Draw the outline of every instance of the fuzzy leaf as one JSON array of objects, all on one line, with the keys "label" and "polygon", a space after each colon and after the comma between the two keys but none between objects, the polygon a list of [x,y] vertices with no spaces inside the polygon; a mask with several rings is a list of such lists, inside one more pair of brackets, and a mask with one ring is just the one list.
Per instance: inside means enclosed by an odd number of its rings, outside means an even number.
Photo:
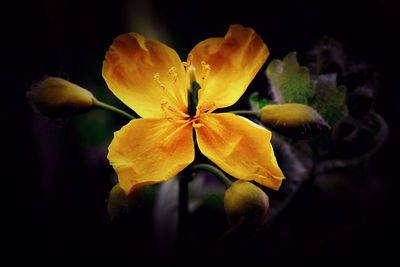
[{"label": "fuzzy leaf", "polygon": [[283,61],[275,59],[267,67],[266,73],[271,85],[274,100],[280,103],[294,103],[307,104],[309,98],[313,93],[313,89],[308,68],[300,66],[297,60],[296,52],[290,52],[283,60]]},{"label": "fuzzy leaf", "polygon": [[315,108],[322,116],[328,123],[332,128],[336,126],[339,121],[347,114],[346,97],[346,86],[337,86],[336,81],[337,74],[325,74],[319,76],[315,83],[315,96],[311,100],[311,106]]}]

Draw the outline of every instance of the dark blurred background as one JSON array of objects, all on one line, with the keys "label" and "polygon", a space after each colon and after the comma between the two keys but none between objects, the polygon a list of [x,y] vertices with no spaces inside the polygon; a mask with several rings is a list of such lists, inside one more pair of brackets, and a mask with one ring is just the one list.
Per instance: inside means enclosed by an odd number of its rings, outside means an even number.
[{"label": "dark blurred background", "polygon": [[[24,96],[33,84],[47,75],[60,76],[91,90],[100,99],[128,110],[107,89],[101,75],[102,62],[106,51],[116,36],[129,31],[137,31],[150,38],[159,39],[177,50],[183,58],[196,43],[209,37],[223,36],[231,23],[238,23],[252,27],[263,37],[271,52],[269,59],[284,57],[289,51],[297,51],[300,63],[307,60],[307,52],[326,34],[342,44],[351,60],[371,64],[380,77],[380,86],[376,93],[375,108],[389,124],[389,138],[369,162],[368,173],[374,177],[374,185],[361,194],[342,199],[340,194],[331,198],[329,205],[315,208],[316,203],[313,198],[290,205],[293,215],[284,215],[277,223],[299,225],[278,233],[260,234],[263,238],[239,251],[231,247],[221,250],[232,263],[258,263],[262,266],[279,266],[288,260],[325,263],[334,261],[343,262],[349,258],[358,263],[375,259],[387,260],[395,257],[396,248],[389,245],[397,240],[398,187],[399,143],[397,84],[397,46],[394,40],[398,30],[395,18],[399,12],[399,2],[394,0],[360,1],[325,1],[319,0],[281,1],[173,1],[150,0],[146,1],[37,1],[6,3],[2,8],[1,25],[2,68],[1,75],[1,129],[3,158],[2,191],[5,197],[2,219],[6,223],[4,245],[18,256],[13,259],[27,258],[33,262],[119,260],[126,260],[133,265],[144,260],[148,264],[159,264],[154,247],[157,243],[152,232],[150,207],[144,207],[130,218],[114,223],[107,221],[106,209],[108,193],[114,183],[113,172],[106,159],[107,147],[113,133],[126,123],[125,119],[100,111],[61,121],[48,120],[35,113]],[[357,202],[359,198],[368,199],[368,216],[351,214],[341,207]],[[267,79],[260,74],[252,90],[267,90]],[[276,242],[275,258],[264,258],[273,245],[270,240]],[[206,215],[202,218],[207,226],[210,222]]]}]

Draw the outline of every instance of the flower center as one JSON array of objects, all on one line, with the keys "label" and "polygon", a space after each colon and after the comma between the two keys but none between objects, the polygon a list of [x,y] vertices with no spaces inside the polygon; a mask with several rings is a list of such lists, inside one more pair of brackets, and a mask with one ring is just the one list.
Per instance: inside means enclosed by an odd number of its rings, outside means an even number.
[{"label": "flower center", "polygon": [[198,102],[198,92],[201,88],[200,84],[197,82],[195,74],[195,67],[191,66],[189,66],[187,70],[187,71],[189,75],[189,79],[188,98],[188,113],[190,117],[194,117],[196,115]]},{"label": "flower center", "polygon": [[[216,108],[215,102],[207,105],[198,105],[199,99],[199,93],[200,89],[205,89],[209,73],[211,69],[210,65],[203,61],[201,63],[200,79],[197,79],[198,75],[196,68],[192,65],[193,59],[193,55],[189,54],[187,62],[183,62],[186,72],[186,81],[188,81],[188,104],[187,113],[179,109],[180,100],[178,99],[176,94],[170,94],[174,91],[169,91],[164,83],[160,79],[160,74],[158,73],[154,74],[154,79],[162,90],[164,97],[161,102],[161,107],[165,114],[167,120],[177,123],[192,123],[192,126],[196,128],[203,126],[200,119],[201,114],[213,112]],[[170,78],[164,81],[171,84],[176,91],[180,91],[176,84],[178,75],[175,67],[171,67],[168,72]]]},{"label": "flower center", "polygon": [[192,65],[193,59],[193,55],[189,53],[188,61],[183,63],[185,67],[189,82],[188,95],[188,113],[191,118],[196,118],[202,113],[206,112],[214,107],[210,107],[205,109],[201,106],[198,106],[199,98],[199,90],[202,89],[204,90],[206,88],[207,78],[211,69],[210,65],[203,61],[201,63],[202,68],[201,71],[200,80],[197,80],[196,75],[196,68]]}]

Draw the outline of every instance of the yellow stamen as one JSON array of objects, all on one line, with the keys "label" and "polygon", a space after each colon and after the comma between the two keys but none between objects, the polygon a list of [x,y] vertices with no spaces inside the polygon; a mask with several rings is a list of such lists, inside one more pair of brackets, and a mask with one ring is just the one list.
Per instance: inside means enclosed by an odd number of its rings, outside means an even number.
[{"label": "yellow stamen", "polygon": [[168,72],[171,76],[173,80],[174,85],[175,84],[177,79],[178,73],[177,75],[176,67],[171,67]]},{"label": "yellow stamen", "polygon": [[199,123],[196,119],[191,121],[192,123],[192,127],[195,128],[199,128],[204,126],[204,124],[203,123]]},{"label": "yellow stamen", "polygon": [[[166,118],[171,122],[173,121],[177,121],[182,120],[178,118],[187,118],[191,117],[187,114],[178,109],[171,105],[169,103],[166,99],[163,99],[161,102],[161,109],[162,109],[164,113]],[[185,119],[184,121],[186,121]]]},{"label": "yellow stamen", "polygon": [[198,106],[196,116],[197,117],[201,114],[210,113],[214,111],[218,108],[215,102],[212,102],[212,103],[205,106],[202,105]]},{"label": "yellow stamen", "polygon": [[201,84],[204,89],[205,85],[205,84],[208,76],[211,69],[211,66],[204,61],[201,62],[202,67],[201,76],[201,80],[202,84]]},{"label": "yellow stamen", "polygon": [[188,60],[186,62],[182,62],[185,68],[187,68],[191,66],[193,61],[193,56],[194,58],[193,54],[190,53],[188,56]]},{"label": "yellow stamen", "polygon": [[161,88],[165,89],[165,85],[160,81],[160,74],[158,73],[157,72],[154,76],[154,80],[158,83]]},{"label": "yellow stamen", "polygon": [[[161,74],[157,73],[154,75],[154,79],[158,84],[161,88],[163,93],[167,98],[171,104],[172,104],[176,107],[178,107],[180,102],[177,98],[177,97],[170,93],[167,89],[165,85],[165,84],[162,83],[160,79],[160,75]],[[168,73],[172,76],[173,80],[172,84],[176,87],[176,83],[175,83],[177,76],[176,69],[175,67],[171,67]],[[182,113],[183,115],[183,112]]]}]

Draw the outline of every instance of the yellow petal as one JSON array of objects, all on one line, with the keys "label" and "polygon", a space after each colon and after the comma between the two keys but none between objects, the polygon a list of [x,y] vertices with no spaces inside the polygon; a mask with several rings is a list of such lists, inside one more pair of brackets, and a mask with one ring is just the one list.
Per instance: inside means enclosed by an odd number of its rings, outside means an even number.
[{"label": "yellow petal", "polygon": [[253,180],[265,186],[278,190],[284,177],[284,176],[277,163],[273,149],[270,143],[271,136],[271,132],[264,128],[242,117],[228,113],[223,113],[215,114],[212,113],[201,116],[201,122],[204,126],[196,129],[197,141],[201,152],[226,172],[235,177],[242,180]]},{"label": "yellow petal", "polygon": [[[169,104],[184,112],[187,110],[187,89],[185,83],[185,71],[183,65],[176,52],[169,47],[157,41],[147,40],[142,36],[136,33],[129,33],[118,36],[114,41],[107,53],[103,65],[103,76],[108,86],[111,90],[118,98],[142,117],[149,118],[160,118],[165,115],[161,107],[161,102],[166,99]],[[160,77],[155,80],[155,76]]]},{"label": "yellow petal", "polygon": [[194,160],[194,144],[192,134],[192,128],[191,124],[181,124],[169,121],[165,119],[135,119],[114,134],[114,138],[109,147],[108,159],[118,175],[120,187],[127,193],[142,185],[151,184],[165,181],[173,177],[182,170]]},{"label": "yellow petal", "polygon": [[206,106],[213,103],[218,107],[226,107],[232,105],[239,99],[264,63],[268,56],[269,52],[267,47],[261,38],[253,29],[244,27],[240,25],[232,25],[228,31],[224,38],[212,38],[204,40],[194,47],[191,53],[194,65],[198,71],[202,69],[202,61],[210,65],[210,70],[206,78],[205,86],[200,90],[199,105]]}]

